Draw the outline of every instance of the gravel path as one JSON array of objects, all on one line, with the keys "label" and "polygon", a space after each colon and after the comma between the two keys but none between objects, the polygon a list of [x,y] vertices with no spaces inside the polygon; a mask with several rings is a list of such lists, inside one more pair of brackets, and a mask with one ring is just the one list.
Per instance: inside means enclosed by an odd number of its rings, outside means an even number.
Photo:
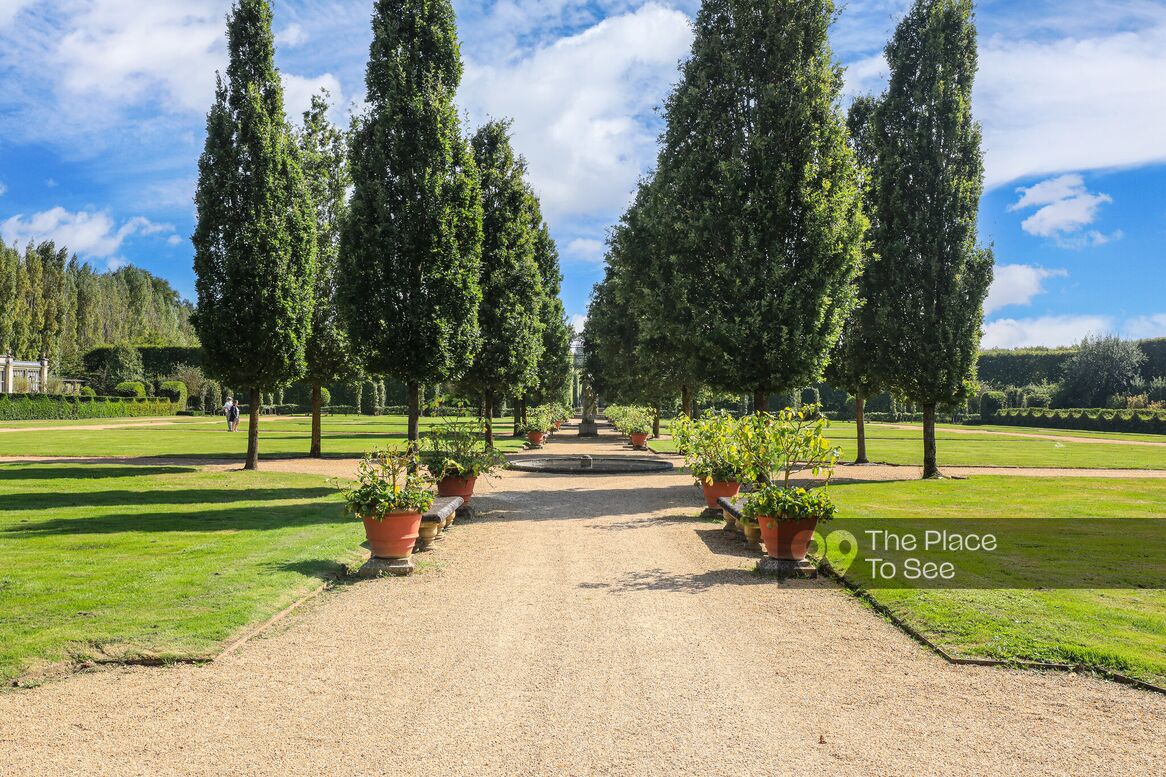
[{"label": "gravel path", "polygon": [[[367,581],[335,590],[232,655],[205,667],[100,670],[30,690],[0,694],[0,774],[468,774],[769,775],[777,774],[1166,773],[1166,698],[1085,677],[946,665],[826,581],[776,583],[750,573],[755,556],[724,536],[717,525],[694,520],[701,498],[684,475],[579,478],[510,473],[481,489],[479,518],[455,526],[412,579]],[[615,451],[612,444],[552,442],[549,453]]]}]

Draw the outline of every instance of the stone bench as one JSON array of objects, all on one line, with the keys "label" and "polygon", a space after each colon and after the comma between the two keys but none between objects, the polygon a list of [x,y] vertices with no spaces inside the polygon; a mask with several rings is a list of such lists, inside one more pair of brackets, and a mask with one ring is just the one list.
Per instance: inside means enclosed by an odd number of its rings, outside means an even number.
[{"label": "stone bench", "polygon": [[[449,526],[464,504],[462,497],[437,497],[429,509],[422,516],[419,536],[415,549],[426,550],[445,528]],[[359,569],[358,578],[374,578],[386,575],[397,576],[407,576],[415,571],[416,566],[412,559],[387,559],[372,557]]]}]

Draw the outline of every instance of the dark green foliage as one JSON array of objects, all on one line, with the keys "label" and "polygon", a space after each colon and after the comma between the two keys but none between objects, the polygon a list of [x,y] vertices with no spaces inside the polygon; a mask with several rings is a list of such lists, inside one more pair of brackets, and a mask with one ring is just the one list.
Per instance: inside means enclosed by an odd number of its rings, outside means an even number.
[{"label": "dark green foliage", "polygon": [[325,92],[312,98],[311,108],[303,114],[303,128],[297,134],[301,164],[305,181],[316,211],[316,244],[317,268],[312,330],[307,347],[307,380],[317,384],[342,380],[353,374],[354,366],[347,335],[337,308],[337,280],[341,230],[347,208],[347,192],[352,182],[348,170],[348,149],[346,135],[329,122],[329,95]]},{"label": "dark green foliage", "polygon": [[129,381],[144,381],[146,376],[144,369],[142,356],[138,349],[124,345],[115,347],[109,350],[102,364],[96,366],[90,374],[96,384],[100,387],[111,389],[121,383]]},{"label": "dark green foliage", "polygon": [[101,346],[88,351],[82,358],[82,368],[85,375],[97,382],[107,380],[108,376],[118,377],[122,380],[131,379],[152,379],[174,375],[178,369],[201,369],[203,353],[200,347],[168,346],[126,346],[138,354],[136,361],[140,367],[138,372],[127,374],[117,365],[124,357],[116,353],[119,347]]},{"label": "dark green foliage", "polygon": [[[440,382],[458,377],[471,361],[478,342],[479,273],[482,233],[478,172],[463,136],[453,100],[462,74],[454,13],[448,0],[377,0],[373,18],[373,37],[366,77],[368,111],[355,122],[351,151],[352,198],[342,237],[339,300],[352,343],[368,372],[389,376],[416,388],[422,382]],[[410,438],[416,440],[418,407],[410,412]]]},{"label": "dark green foliage", "polygon": [[1117,432],[1143,434],[1166,434],[1166,410],[1063,409],[1016,408],[1003,410],[991,417],[990,424],[1008,425],[1104,432]]},{"label": "dark green foliage", "polygon": [[661,216],[656,220],[674,252],[667,272],[678,282],[674,294],[697,348],[703,382],[728,389],[763,393],[797,388],[816,382],[855,302],[854,280],[861,267],[861,243],[866,223],[861,211],[857,170],[838,105],[843,76],[833,61],[827,35],[835,8],[830,0],[707,0],[697,16],[692,56],[683,67],[681,82],[666,105],[667,130],[654,185],[660,187]]},{"label": "dark green foliage", "polygon": [[1007,407],[1007,397],[1005,393],[1000,391],[988,391],[981,396],[980,403],[980,415],[986,421],[994,418],[999,411]]},{"label": "dark green foliage", "polygon": [[537,388],[539,359],[543,348],[541,315],[544,301],[542,277],[536,255],[537,230],[535,204],[524,179],[526,168],[525,161],[512,150],[508,122],[492,121],[481,127],[472,139],[472,149],[481,180],[484,240],[482,245],[480,284],[482,303],[479,318],[481,337],[471,368],[466,374],[463,384],[491,402],[504,396],[523,396],[530,390]]},{"label": "dark green foliage", "polygon": [[535,231],[535,259],[540,271],[542,296],[539,316],[542,329],[542,345],[536,370],[537,385],[527,392],[527,400],[533,405],[558,404],[569,401],[568,393],[573,367],[573,356],[571,350],[572,331],[560,296],[562,279],[557,248],[547,225],[543,222],[538,202],[531,196],[532,227]]},{"label": "dark green foliage", "polygon": [[975,368],[983,318],[983,303],[992,280],[993,253],[978,246],[977,221],[983,182],[981,131],[972,114],[972,89],[977,66],[977,47],[971,0],[917,0],[899,25],[885,52],[891,71],[889,85],[873,114],[873,133],[876,150],[872,178],[872,199],[876,216],[871,235],[874,251],[881,258],[867,269],[867,287],[891,302],[873,312],[874,327],[880,334],[877,362],[880,378],[909,401],[919,404],[928,418],[924,433],[924,476],[937,475],[933,418],[937,407],[963,400]]},{"label": "dark green foliage", "polygon": [[[304,374],[306,345],[311,332],[316,274],[316,212],[304,178],[296,145],[285,117],[281,81],[275,69],[271,8],[266,0],[238,0],[227,22],[229,61],[226,80],[219,79],[215,102],[208,115],[206,147],[200,161],[196,200],[198,220],[193,239],[199,304],[194,321],[205,352],[204,366],[208,374],[257,393],[284,385]],[[253,406],[246,468],[258,467],[258,408]]]},{"label": "dark green foliage", "polygon": [[171,416],[180,408],[168,400],[139,397],[58,396],[40,394],[0,395],[0,421],[33,420],[59,420],[105,418]]},{"label": "dark green foliage", "polygon": [[159,397],[168,399],[176,405],[176,407],[184,409],[187,407],[188,389],[185,383],[178,381],[163,381],[160,385],[157,394]]},{"label": "dark green foliage", "polygon": [[1142,365],[1142,376],[1148,383],[1156,378],[1166,378],[1166,338],[1158,338],[1138,341],[1138,345],[1144,354],[1146,358]]},{"label": "dark green foliage", "polygon": [[114,388],[115,394],[120,397],[143,398],[147,398],[147,392],[144,384],[139,381],[124,381],[117,384]]},{"label": "dark green foliage", "polygon": [[1064,366],[1076,349],[1048,349],[1030,348],[1028,349],[1000,350],[983,351],[979,354],[977,376],[982,383],[998,387],[1027,385],[1037,383],[1058,381],[1063,373]]},{"label": "dark green foliage", "polygon": [[79,396],[85,398],[92,398],[96,397],[96,391],[92,388],[88,386],[82,386],[79,392]]},{"label": "dark green foliage", "polygon": [[1142,365],[1147,358],[1136,342],[1122,340],[1115,335],[1086,338],[1065,364],[1063,378],[1056,400],[1058,407],[1079,408],[1104,407],[1111,397],[1128,392],[1140,378]]}]

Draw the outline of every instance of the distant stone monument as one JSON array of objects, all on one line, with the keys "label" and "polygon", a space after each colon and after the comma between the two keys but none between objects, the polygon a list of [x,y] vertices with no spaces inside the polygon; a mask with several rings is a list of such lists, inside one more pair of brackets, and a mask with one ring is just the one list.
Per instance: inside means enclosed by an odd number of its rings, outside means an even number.
[{"label": "distant stone monument", "polygon": [[590,386],[586,386],[584,392],[583,416],[579,429],[579,437],[596,437],[599,435],[598,428],[596,421],[597,409],[597,399],[595,393]]}]

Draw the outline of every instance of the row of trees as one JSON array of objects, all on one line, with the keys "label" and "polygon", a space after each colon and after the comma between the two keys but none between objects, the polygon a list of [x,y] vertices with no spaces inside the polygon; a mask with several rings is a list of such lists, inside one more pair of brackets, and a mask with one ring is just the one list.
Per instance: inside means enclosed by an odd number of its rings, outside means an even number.
[{"label": "row of trees", "polygon": [[[462,73],[454,13],[448,0],[377,0],[373,15],[373,37],[366,77],[367,107],[347,133],[329,125],[327,100],[317,99],[298,132],[287,124],[275,58],[268,0],[238,0],[228,20],[229,64],[208,117],[206,148],[200,162],[195,264],[199,302],[195,319],[210,375],[259,395],[305,377],[314,385],[313,455],[319,455],[320,386],[364,372],[391,378],[407,385],[410,440],[418,440],[421,384],[453,382],[489,406],[499,395],[538,401],[563,390],[570,376],[569,329],[559,296],[558,256],[504,122],[489,122],[467,141],[453,101]],[[258,403],[252,402],[247,469],[258,465]]]},{"label": "row of trees", "polygon": [[97,345],[124,342],[140,344],[197,344],[190,318],[192,309],[166,281],[135,267],[125,267],[112,272],[99,272],[50,242],[27,246],[23,252],[0,244],[0,354],[9,354],[21,359],[49,358],[56,373],[77,377],[82,373],[82,356]]},{"label": "row of trees", "polygon": [[[885,51],[892,75],[884,95],[856,100],[845,118],[839,106],[843,73],[833,60],[827,34],[835,12],[832,0],[704,0],[696,21],[693,50],[665,107],[666,122],[657,167],[610,238],[607,271],[592,300],[584,343],[588,371],[597,388],[609,398],[651,402],[679,393],[686,413],[696,386],[753,393],[755,411],[767,409],[770,395],[814,384],[827,372],[832,382],[857,396],[859,419],[864,395],[889,390],[924,409],[925,477],[938,475],[934,433],[937,408],[963,399],[972,376],[994,258],[977,244],[977,218],[983,175],[979,127],[971,116],[971,95],[977,60],[971,0],[916,0]],[[860,423],[860,461],[866,457]]]}]

